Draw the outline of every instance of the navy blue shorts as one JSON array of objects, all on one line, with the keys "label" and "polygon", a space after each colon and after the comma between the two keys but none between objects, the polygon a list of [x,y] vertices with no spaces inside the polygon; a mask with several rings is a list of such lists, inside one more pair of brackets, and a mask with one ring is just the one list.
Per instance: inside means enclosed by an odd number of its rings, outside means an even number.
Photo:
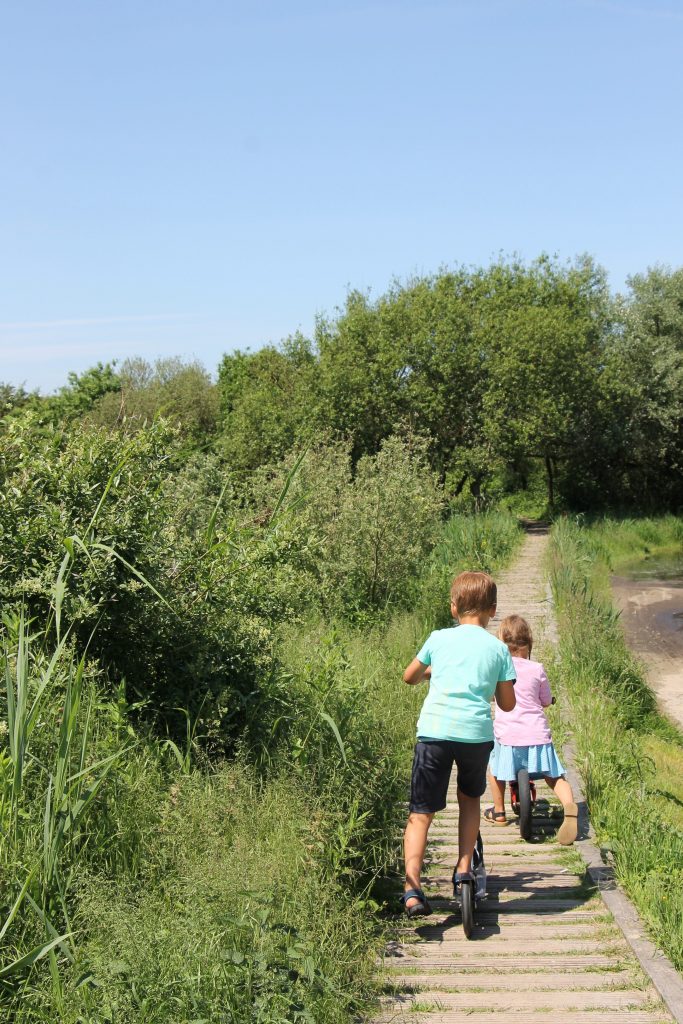
[{"label": "navy blue shorts", "polygon": [[474,743],[446,740],[417,740],[412,769],[410,811],[416,813],[434,813],[444,809],[447,804],[447,795],[453,764],[457,765],[457,785],[467,797],[478,798],[486,791],[486,775],[490,754],[494,745],[492,741]]}]

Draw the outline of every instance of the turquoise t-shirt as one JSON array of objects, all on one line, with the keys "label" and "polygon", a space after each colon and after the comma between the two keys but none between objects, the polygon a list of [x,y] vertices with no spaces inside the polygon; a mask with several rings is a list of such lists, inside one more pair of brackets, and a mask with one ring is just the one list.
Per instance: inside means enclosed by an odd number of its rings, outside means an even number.
[{"label": "turquoise t-shirt", "polygon": [[494,739],[490,703],[499,681],[515,680],[515,671],[508,647],[480,626],[466,624],[432,632],[417,655],[419,661],[432,669],[428,692],[417,723],[417,735],[431,738],[469,742],[486,742]]}]

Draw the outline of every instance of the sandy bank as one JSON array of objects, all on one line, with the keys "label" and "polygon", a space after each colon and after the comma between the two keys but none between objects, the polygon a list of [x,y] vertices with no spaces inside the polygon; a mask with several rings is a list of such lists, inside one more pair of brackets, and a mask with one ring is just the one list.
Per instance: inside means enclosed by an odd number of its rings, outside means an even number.
[{"label": "sandy bank", "polygon": [[650,684],[656,693],[661,709],[683,730],[683,582],[661,579],[634,580],[616,576],[612,580],[615,599],[621,611],[626,638],[630,648],[644,664]]}]

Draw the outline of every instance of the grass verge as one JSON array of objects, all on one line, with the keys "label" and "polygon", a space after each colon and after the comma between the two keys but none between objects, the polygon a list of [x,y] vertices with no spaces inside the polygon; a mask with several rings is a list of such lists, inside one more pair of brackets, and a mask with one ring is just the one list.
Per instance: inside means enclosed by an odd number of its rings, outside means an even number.
[{"label": "grass verge", "polygon": [[611,852],[617,875],[658,943],[679,970],[683,970],[683,833],[678,792],[683,771],[683,736],[657,712],[656,701],[638,663],[628,649],[609,591],[610,556],[626,559],[633,553],[629,548],[633,536],[639,535],[650,551],[666,547],[671,536],[680,536],[680,522],[667,517],[658,533],[656,520],[646,521],[648,540],[644,542],[641,528],[628,521],[621,537],[616,523],[590,528],[563,519],[552,531],[551,574],[560,634],[559,655],[563,682],[571,701],[574,740],[592,819],[601,846]]}]

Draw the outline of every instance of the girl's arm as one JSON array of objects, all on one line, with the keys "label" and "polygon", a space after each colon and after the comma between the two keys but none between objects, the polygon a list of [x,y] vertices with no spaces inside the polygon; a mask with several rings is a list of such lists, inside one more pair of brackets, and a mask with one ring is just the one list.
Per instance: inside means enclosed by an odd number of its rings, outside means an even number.
[{"label": "girl's arm", "polygon": [[539,698],[542,707],[549,707],[553,702],[552,695],[548,678],[542,666],[540,668],[540,681]]},{"label": "girl's arm", "polygon": [[409,685],[415,685],[431,677],[431,667],[424,664],[415,657],[405,670],[403,677],[404,682]]}]

